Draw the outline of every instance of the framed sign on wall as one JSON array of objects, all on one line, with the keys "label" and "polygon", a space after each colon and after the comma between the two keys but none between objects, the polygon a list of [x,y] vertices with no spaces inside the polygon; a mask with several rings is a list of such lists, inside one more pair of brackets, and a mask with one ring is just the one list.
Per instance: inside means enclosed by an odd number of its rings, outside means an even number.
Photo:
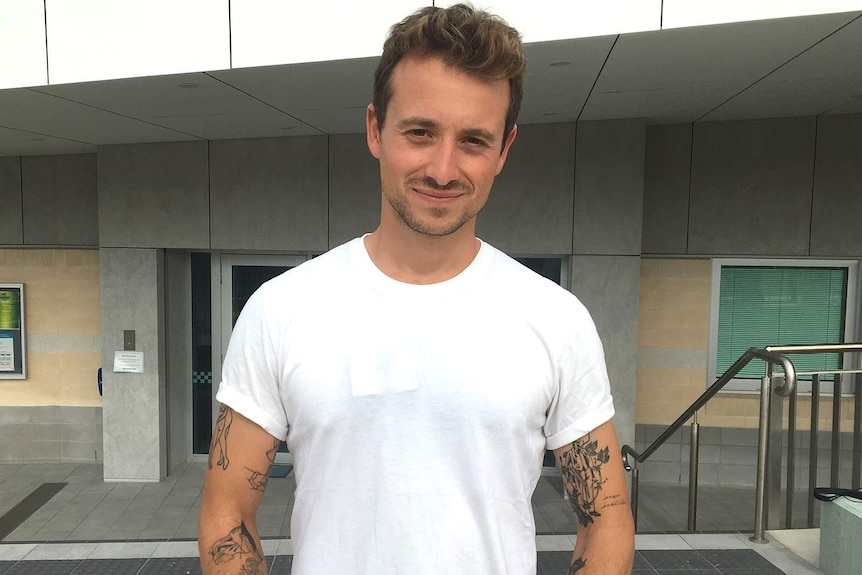
[{"label": "framed sign on wall", "polygon": [[25,327],[24,298],[24,285],[20,283],[0,283],[0,379],[26,379],[26,350]]}]

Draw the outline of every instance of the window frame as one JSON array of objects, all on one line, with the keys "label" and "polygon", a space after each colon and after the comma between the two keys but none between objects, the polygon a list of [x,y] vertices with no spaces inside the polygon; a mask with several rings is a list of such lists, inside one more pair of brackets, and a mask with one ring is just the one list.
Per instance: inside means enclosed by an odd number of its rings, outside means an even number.
[{"label": "window frame", "polygon": [[[847,269],[847,292],[845,314],[844,341],[850,343],[860,337],[860,328],[858,311],[860,307],[859,262],[855,260],[822,260],[759,258],[713,258],[710,291],[709,334],[707,352],[706,388],[712,385],[721,374],[716,372],[721,276],[722,267],[772,267],[843,268]],[[753,394],[760,394],[760,380],[734,378],[723,388],[722,393]],[[847,354],[845,358],[844,369],[857,369],[859,365],[858,354]],[[811,383],[807,381],[799,381],[798,392],[803,395],[811,393]],[[821,395],[832,393],[832,382],[822,382]],[[781,345],[787,342],[773,342],[768,345]],[[851,382],[845,382],[844,387],[848,389]],[[818,344],[824,342],[808,342],[812,344]]]}]

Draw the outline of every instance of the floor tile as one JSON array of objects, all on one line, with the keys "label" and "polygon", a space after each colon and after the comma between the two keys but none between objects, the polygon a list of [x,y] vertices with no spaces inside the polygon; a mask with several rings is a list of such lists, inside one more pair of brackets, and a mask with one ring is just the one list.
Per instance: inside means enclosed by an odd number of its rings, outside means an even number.
[{"label": "floor tile", "polygon": [[143,558],[135,559],[89,559],[82,562],[72,573],[72,575],[136,575],[147,560]]},{"label": "floor tile", "polygon": [[27,561],[45,559],[73,559],[77,560],[87,558],[96,548],[99,545],[95,543],[80,543],[76,544],[66,543],[59,543],[57,544],[42,544],[33,549],[24,559]]}]

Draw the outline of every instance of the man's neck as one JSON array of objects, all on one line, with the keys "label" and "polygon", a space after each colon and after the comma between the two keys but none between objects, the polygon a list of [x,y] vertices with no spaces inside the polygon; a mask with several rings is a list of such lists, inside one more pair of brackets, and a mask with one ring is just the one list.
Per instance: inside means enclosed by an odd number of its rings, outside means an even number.
[{"label": "man's neck", "polygon": [[475,236],[472,226],[466,225],[462,229],[445,236],[434,236],[415,233],[392,233],[382,226],[364,238],[365,246],[372,261],[384,274],[398,281],[419,285],[438,283],[453,278],[469,266],[478,253],[481,243]]}]

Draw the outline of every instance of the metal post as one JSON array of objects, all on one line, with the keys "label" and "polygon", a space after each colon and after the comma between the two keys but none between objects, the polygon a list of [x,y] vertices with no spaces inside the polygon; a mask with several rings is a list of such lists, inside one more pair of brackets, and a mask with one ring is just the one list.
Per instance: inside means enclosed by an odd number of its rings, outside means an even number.
[{"label": "metal post", "polygon": [[855,384],[854,397],[855,395],[853,452],[852,471],[852,478],[851,485],[853,489],[858,489],[862,488],[862,480],[860,477],[860,473],[862,466],[862,374],[855,374]]},{"label": "metal post", "polygon": [[638,490],[639,472],[636,460],[632,470],[631,499],[632,514],[635,530],[637,530],[638,510]]},{"label": "metal post", "polygon": [[697,422],[697,415],[695,411],[694,420],[691,425],[689,475],[688,510],[688,531],[692,532],[696,531],[697,498],[698,478],[699,425]]},{"label": "metal post", "polygon": [[761,386],[758,447],[757,466],[754,532],[751,541],[757,543],[767,543],[765,536],[765,501],[767,454],[767,447],[771,392],[770,386],[771,378],[769,374],[761,379]]},{"label": "metal post", "polygon": [[835,487],[839,486],[840,452],[840,418],[841,420],[840,407],[841,390],[843,379],[842,374],[834,374],[833,389],[832,430],[831,445],[831,461],[830,486]]},{"label": "metal post", "polygon": [[814,513],[814,504],[813,490],[817,485],[818,449],[819,451],[818,438],[820,394],[820,374],[814,374],[812,380],[811,405],[809,446],[809,468],[808,491],[807,524],[809,528],[815,528]]},{"label": "metal post", "polygon": [[[768,420],[768,438],[766,447],[767,457],[766,486],[766,501],[765,510],[766,520],[765,529],[778,529],[782,518],[781,510],[783,503],[781,495],[782,486],[781,481],[782,472],[783,442],[782,432],[783,424],[783,398],[776,395],[770,387],[768,391],[770,397],[770,410]],[[771,385],[773,365],[768,365],[767,372]]]},{"label": "metal post", "polygon": [[795,460],[796,428],[797,406],[798,395],[797,393],[798,387],[795,387],[789,399],[788,430],[787,465],[785,516],[785,529],[792,529],[792,516],[793,500],[795,492]]}]

